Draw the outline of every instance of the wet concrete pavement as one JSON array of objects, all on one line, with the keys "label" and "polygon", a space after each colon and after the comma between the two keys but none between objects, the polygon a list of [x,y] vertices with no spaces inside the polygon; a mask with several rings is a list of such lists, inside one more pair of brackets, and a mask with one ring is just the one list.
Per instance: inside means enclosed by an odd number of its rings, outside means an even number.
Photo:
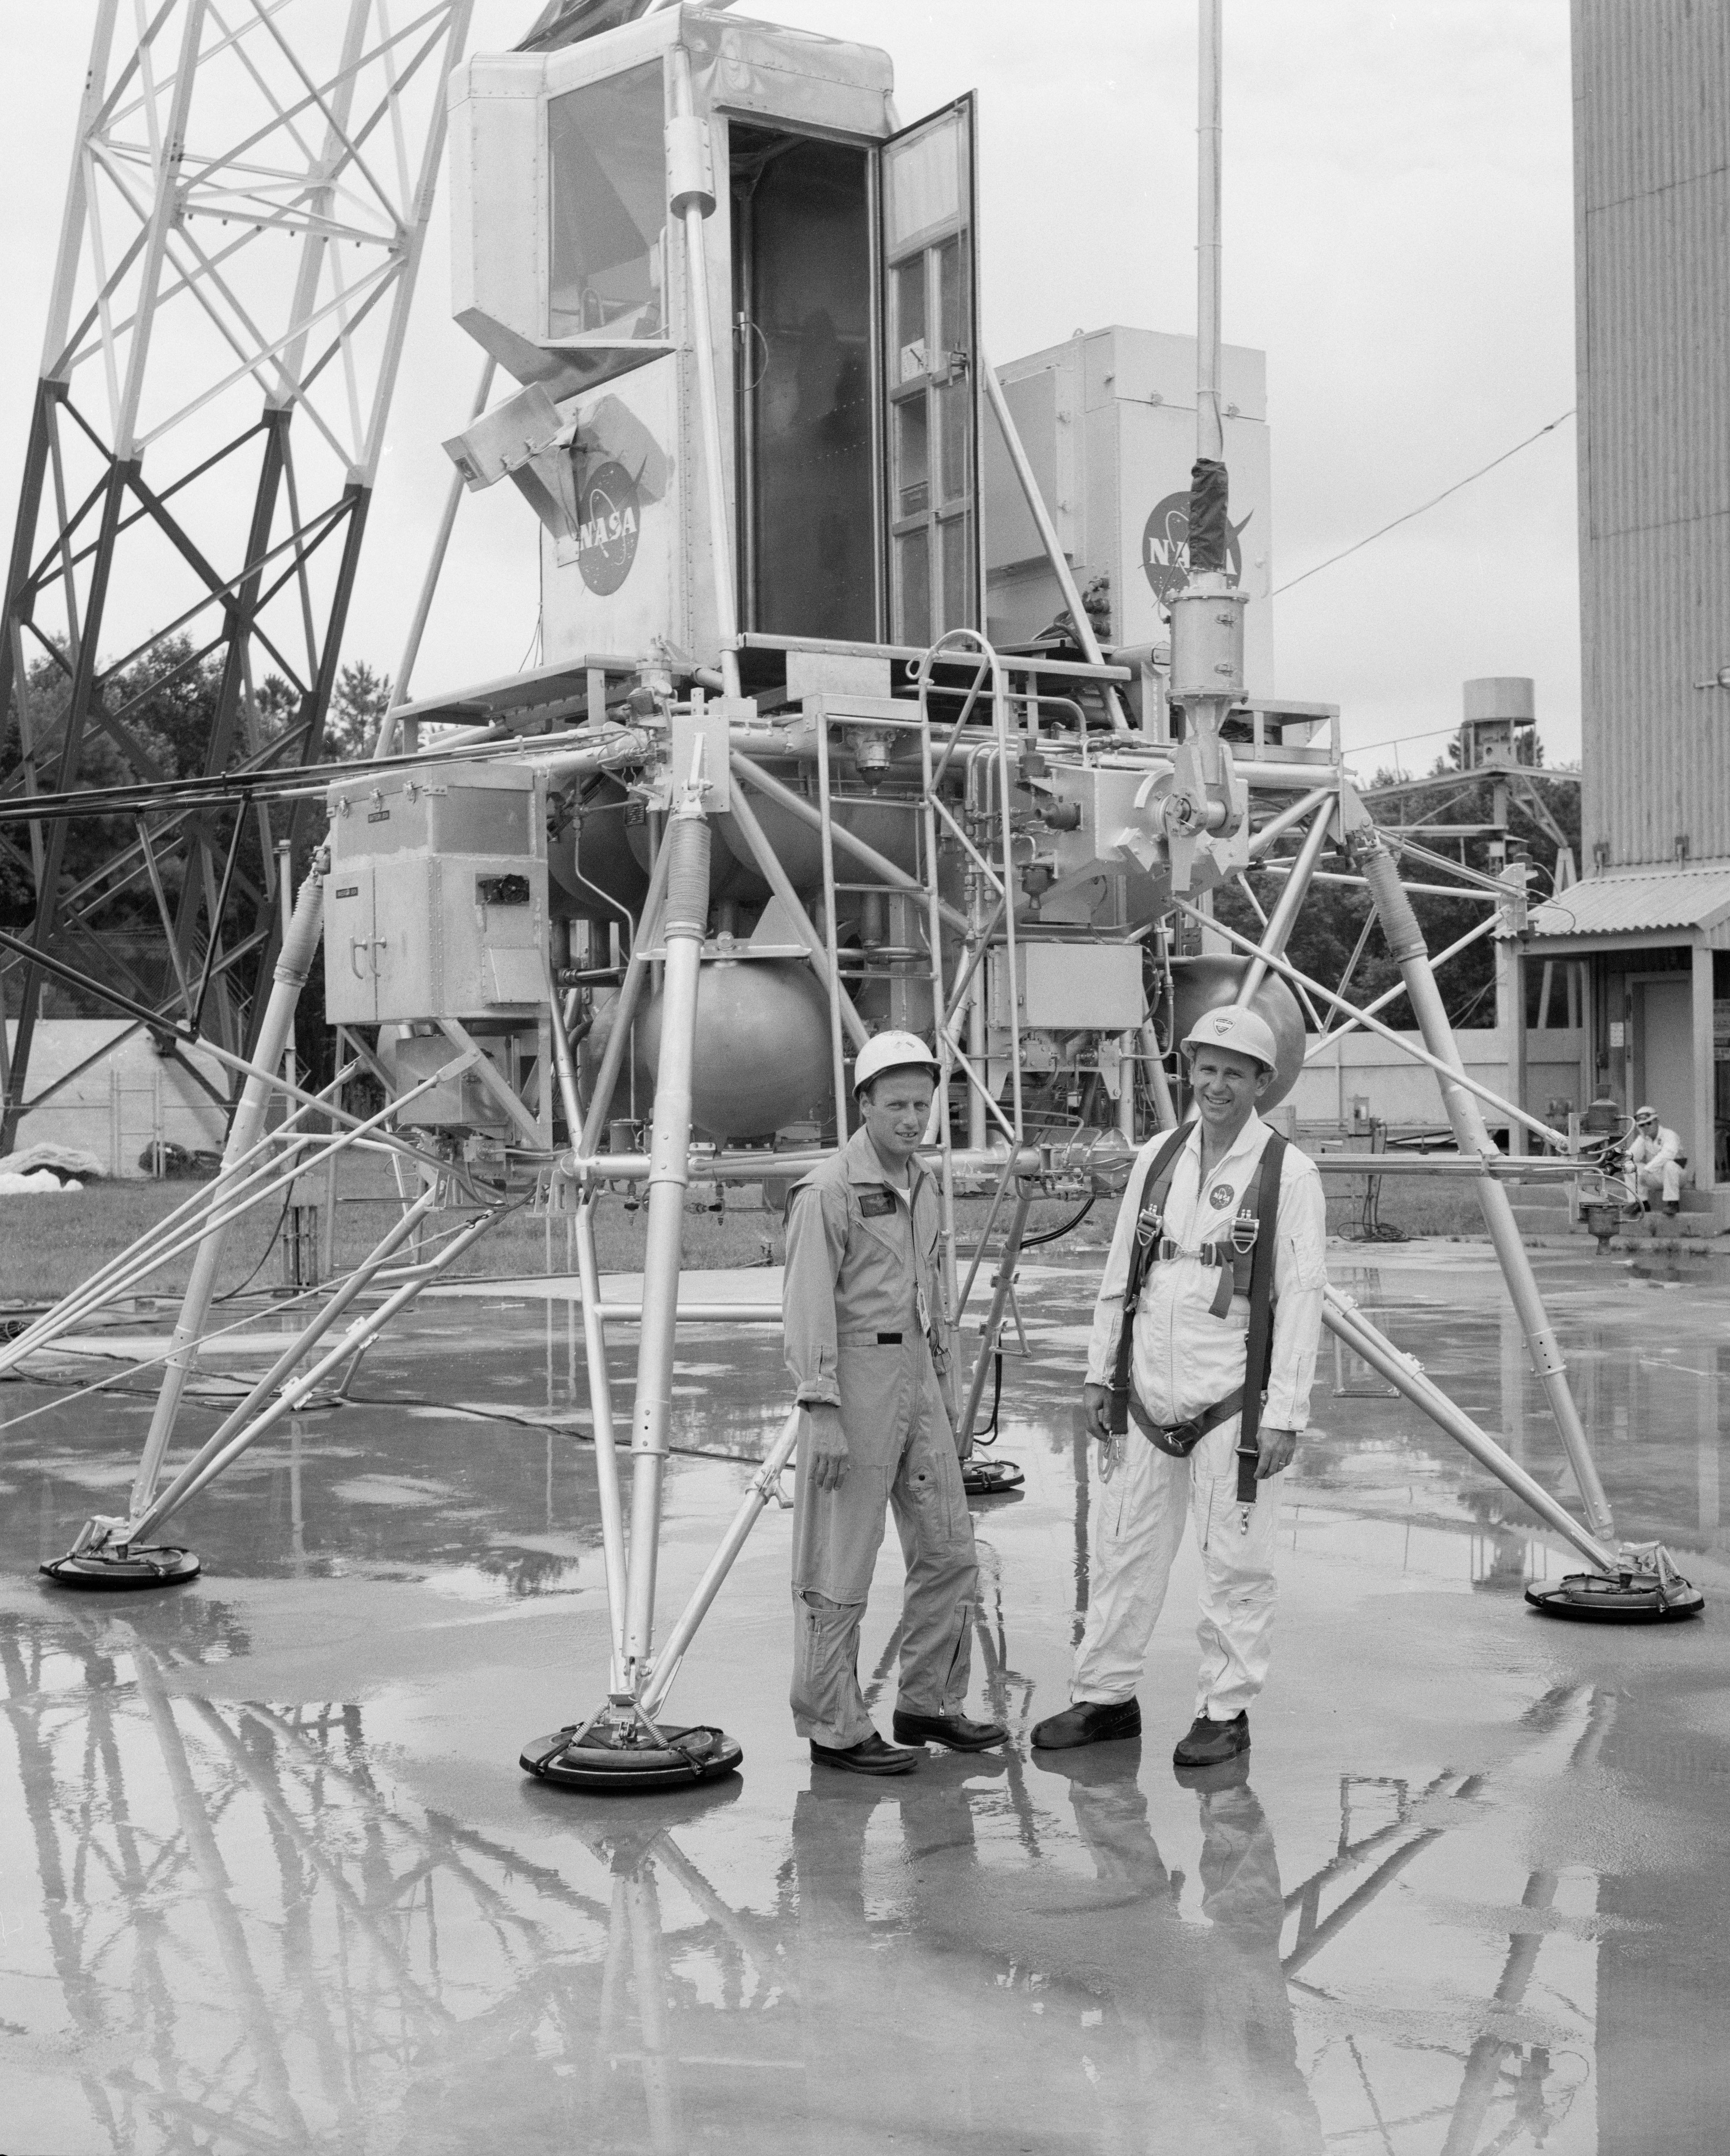
[{"label": "wet concrete pavement", "polygon": [[[1194,1564],[1186,1550],[1142,1689],[1145,1743],[1032,1755],[1025,1732],[1060,1704],[1085,1591],[1086,1463],[1073,1414],[1088,1304],[1086,1265],[1031,1269],[1021,1301],[1029,1356],[1007,1363],[1000,1450],[1027,1469],[1025,1493],[975,1507],[984,1572],[974,1697],[1016,1732],[1005,1758],[940,1758],[886,1785],[811,1769],[786,1715],[788,1514],[767,1512],[690,1655],[672,1705],[742,1738],[743,1778],[681,1797],[603,1801],[547,1790],[516,1768],[523,1741],[589,1712],[603,1681],[604,1600],[580,1346],[564,1302],[489,1288],[424,1306],[362,1364],[350,1404],[303,1414],[196,1502],[178,1527],[206,1562],[198,1583],[150,1598],[74,1598],[33,1579],[88,1512],[119,1503],[143,1440],[151,1383],[62,1409],[40,1384],[0,1388],[0,2148],[28,2152],[474,2149],[1097,2151],[1697,2152],[1730,2146],[1730,1574],[1719,1498],[1730,1334],[1722,1274],[1707,1262],[1676,1276],[1559,1253],[1537,1260],[1620,1527],[1665,1537],[1710,1597],[1703,1622],[1633,1631],[1547,1623],[1522,1605],[1522,1582],[1573,1567],[1455,1448],[1324,1341],[1313,1419],[1286,1504],[1279,1640],[1245,1779],[1180,1787],[1168,1754],[1191,1710]],[[1486,1250],[1331,1250],[1332,1274],[1544,1481],[1567,1490],[1558,1447]],[[775,1332],[708,1327],[685,1335],[660,1607],[669,1622],[744,1487],[756,1454],[786,1398]],[[890,1537],[864,1647],[887,1726],[899,1561]],[[247,1358],[243,1344],[184,1431],[201,1435]]]}]

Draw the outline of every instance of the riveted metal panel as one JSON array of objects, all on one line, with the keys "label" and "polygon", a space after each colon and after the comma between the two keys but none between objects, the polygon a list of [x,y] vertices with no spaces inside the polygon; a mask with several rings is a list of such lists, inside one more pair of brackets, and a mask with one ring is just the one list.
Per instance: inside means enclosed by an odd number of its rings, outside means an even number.
[{"label": "riveted metal panel", "polygon": [[1583,837],[1588,867],[1602,845],[1610,866],[1730,856],[1730,691],[1697,687],[1730,662],[1730,377],[1722,362],[1723,330],[1730,305],[1730,9],[1681,0],[1574,0],[1575,157],[1584,779]]}]

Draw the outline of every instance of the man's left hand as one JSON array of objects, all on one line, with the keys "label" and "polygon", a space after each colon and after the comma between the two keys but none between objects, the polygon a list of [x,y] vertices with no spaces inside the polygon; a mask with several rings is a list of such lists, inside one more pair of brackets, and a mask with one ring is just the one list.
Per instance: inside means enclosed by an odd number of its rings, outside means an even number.
[{"label": "man's left hand", "polygon": [[1292,1430],[1262,1426],[1258,1434],[1260,1455],[1256,1471],[1256,1480],[1266,1479],[1281,1472],[1292,1463],[1297,1442],[1297,1433]]}]

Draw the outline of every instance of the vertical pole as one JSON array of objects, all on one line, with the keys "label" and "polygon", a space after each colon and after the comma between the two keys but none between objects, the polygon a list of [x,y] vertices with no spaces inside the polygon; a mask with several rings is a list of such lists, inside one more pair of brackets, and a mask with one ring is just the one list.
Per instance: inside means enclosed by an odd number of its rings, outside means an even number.
[{"label": "vertical pole", "polygon": [[[600,1280],[593,1227],[594,1199],[586,1193],[571,1223],[579,1277],[609,1615],[610,1692],[622,1691],[627,1577],[623,1518],[604,1323],[600,1309]],[[544,976],[551,1016],[554,1059],[564,1111],[573,1147],[581,1142],[582,1117],[574,1065],[549,956],[543,950]]]},{"label": "vertical pole", "polygon": [[966,1402],[956,1424],[964,1447],[970,1450],[985,1382],[987,1368],[997,1342],[1013,1286],[1027,1217],[1034,1194],[1033,1184],[1022,1183],[993,1281],[993,1294],[982,1329],[979,1351],[971,1376]]},{"label": "vertical pole", "polygon": [[[1498,900],[1498,924],[1494,943],[1496,1004],[1498,1034],[1506,1063],[1505,1094],[1517,1106],[1529,1107],[1526,1099],[1527,1049],[1523,963],[1516,926],[1517,911],[1524,892],[1524,864],[1507,864],[1498,875],[1506,894]],[[1516,1122],[1509,1128],[1509,1151],[1521,1156],[1531,1150],[1524,1127]]]},{"label": "vertical pole", "polygon": [[1137,1034],[1132,1029],[1118,1036],[1119,1061],[1119,1096],[1117,1106],[1117,1131],[1132,1146],[1136,1141],[1135,1102]]},{"label": "vertical pole", "polygon": [[845,1055],[840,1004],[841,978],[839,963],[839,937],[834,855],[829,723],[826,709],[819,703],[816,737],[821,823],[820,847],[824,911],[824,933],[829,970],[829,998],[837,1147],[845,1146],[850,1135],[845,1071]]},{"label": "vertical pole", "polygon": [[685,1193],[688,1183],[692,1083],[702,941],[708,911],[711,833],[693,788],[669,819],[663,844],[670,860],[662,923],[665,963],[647,1199],[647,1225],[636,1389],[632,1428],[632,1490],[624,1680],[633,1691],[641,1685],[650,1651],[661,1498],[670,1439],[671,1378],[675,1347]]},{"label": "vertical pole", "polygon": [[1178,1116],[1163,1064],[1159,1054],[1157,1033],[1150,1022],[1139,1029],[1144,1059],[1147,1065],[1159,1130],[1168,1131],[1177,1127]]},{"label": "vertical pole", "polygon": [[596,1454],[598,1500],[601,1517],[609,1617],[610,1691],[616,1695],[624,1690],[627,1577],[623,1509],[604,1320],[600,1311],[601,1287],[593,1224],[594,1199],[588,1195],[577,1209],[574,1222],[591,1413]]},{"label": "vertical pole", "polygon": [[1715,1186],[1715,1137],[1716,1080],[1713,993],[1714,953],[1702,945],[1697,945],[1691,952],[1692,1096],[1693,1137],[1689,1153],[1695,1188],[1704,1192]]},{"label": "vertical pole", "polygon": [[[1478,1194],[1486,1227],[1578,1485],[1593,1534],[1606,1543],[1615,1539],[1612,1515],[1567,1378],[1566,1363],[1549,1323],[1507,1192],[1496,1177],[1477,1178]],[[1398,963],[1425,1045],[1431,1054],[1463,1074],[1460,1053],[1430,961],[1427,945],[1394,860],[1373,828],[1353,835],[1353,852],[1366,880],[1391,954]],[[1486,1157],[1496,1152],[1478,1101],[1466,1088],[1440,1075],[1441,1094],[1460,1151]]]},{"label": "vertical pole", "polygon": [[[691,340],[697,371],[721,667],[726,696],[736,699],[741,693],[737,649],[737,587],[732,557],[732,536],[723,454],[723,435],[712,328],[704,223],[716,205],[714,195],[690,186],[681,191],[675,177],[672,208],[683,220]],[[694,122],[697,119],[689,55],[682,44],[673,47],[673,74],[677,120]]]},{"label": "vertical pole", "polygon": [[1199,459],[1223,460],[1224,449],[1220,402],[1222,111],[1221,89],[1221,0],[1199,0],[1197,454]]},{"label": "vertical pole", "polygon": [[[967,1011],[968,1053],[969,1060],[983,1076],[987,1071],[988,1016],[986,1006],[986,960],[982,960],[968,991],[969,999]],[[965,1089],[968,1111],[968,1147],[972,1152],[983,1152],[988,1139],[985,1099],[976,1086],[970,1085]]]},{"label": "vertical pole", "polygon": [[[262,1136],[274,1075],[290,1040],[297,1002],[318,945],[321,920],[322,873],[316,863],[304,881],[275,972],[274,983],[253,1060],[259,1068],[248,1078],[230,1125],[222,1168],[208,1202],[213,1219],[239,1172],[239,1163]],[[151,1502],[187,1379],[197,1366],[197,1342],[208,1312],[227,1231],[218,1227],[204,1235],[198,1247],[146,1444],[128,1505],[132,1517],[143,1513]]]}]

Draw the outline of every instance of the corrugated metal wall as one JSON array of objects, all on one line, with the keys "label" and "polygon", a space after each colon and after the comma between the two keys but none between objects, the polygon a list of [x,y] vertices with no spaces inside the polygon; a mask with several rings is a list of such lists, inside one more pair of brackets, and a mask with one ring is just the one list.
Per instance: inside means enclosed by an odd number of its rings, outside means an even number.
[{"label": "corrugated metal wall", "polygon": [[1694,686],[1730,662],[1730,0],[1573,0],[1574,140],[1579,425],[1585,867],[1606,840],[1611,865],[1672,860],[1682,836],[1692,857],[1730,857],[1730,691]]}]

